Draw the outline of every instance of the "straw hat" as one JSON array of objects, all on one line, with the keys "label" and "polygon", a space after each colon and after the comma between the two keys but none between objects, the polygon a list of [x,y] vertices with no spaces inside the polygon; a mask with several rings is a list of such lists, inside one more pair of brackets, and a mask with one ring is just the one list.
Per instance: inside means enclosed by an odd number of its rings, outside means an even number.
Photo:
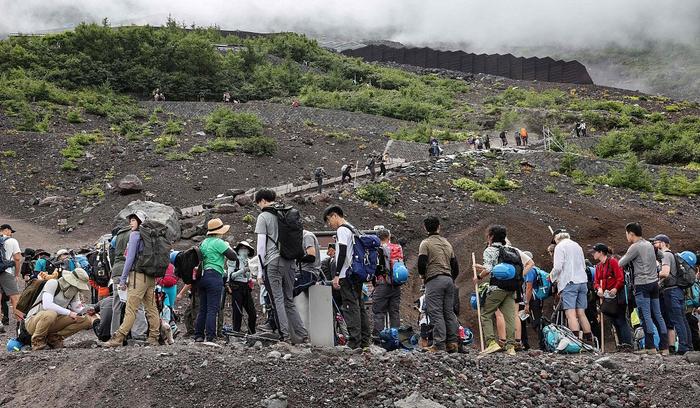
[{"label": "straw hat", "polygon": [[230,225],[224,225],[221,219],[216,218],[209,221],[207,225],[207,235],[223,235],[227,233],[230,229]]},{"label": "straw hat", "polygon": [[86,291],[90,289],[89,282],[89,277],[87,273],[83,268],[77,268],[72,272],[64,271],[62,277],[66,282],[72,286],[77,288],[82,291]]}]

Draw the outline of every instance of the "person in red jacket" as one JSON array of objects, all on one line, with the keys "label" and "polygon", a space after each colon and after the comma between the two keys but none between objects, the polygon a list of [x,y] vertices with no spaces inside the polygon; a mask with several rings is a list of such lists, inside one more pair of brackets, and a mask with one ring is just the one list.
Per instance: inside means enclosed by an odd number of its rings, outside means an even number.
[{"label": "person in red jacket", "polygon": [[631,330],[627,322],[624,304],[624,273],[617,260],[610,256],[610,249],[605,244],[599,243],[593,247],[593,256],[597,263],[595,273],[594,289],[596,290],[598,297],[602,299],[607,298],[619,299],[618,304],[617,313],[607,315],[611,320],[617,334],[619,342],[618,350],[623,351],[632,351],[632,337]]}]

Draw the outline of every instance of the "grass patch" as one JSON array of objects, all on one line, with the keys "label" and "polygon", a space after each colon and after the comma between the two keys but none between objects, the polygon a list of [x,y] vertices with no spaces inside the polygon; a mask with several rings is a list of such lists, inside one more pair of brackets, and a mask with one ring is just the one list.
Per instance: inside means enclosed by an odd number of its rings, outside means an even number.
[{"label": "grass patch", "polygon": [[461,177],[463,178],[456,179],[452,181],[453,186],[466,191],[475,191],[487,188],[487,187],[480,183],[476,181],[466,177]]},{"label": "grass patch", "polygon": [[181,122],[172,120],[168,120],[165,125],[163,132],[164,134],[171,135],[181,135],[184,129],[183,125]]},{"label": "grass patch", "polygon": [[263,126],[257,115],[243,112],[239,113],[226,108],[217,108],[205,118],[205,130],[219,137],[229,137],[242,138],[253,137],[262,135]]},{"label": "grass patch", "polygon": [[154,139],[156,146],[156,151],[161,151],[170,147],[177,146],[178,144],[177,138],[173,135],[164,134]]},{"label": "grass patch", "polygon": [[6,150],[1,152],[2,156],[6,158],[13,158],[17,157],[17,155],[16,151],[12,150]]},{"label": "grass patch", "polygon": [[246,223],[247,224],[252,224],[256,222],[256,218],[251,214],[247,214],[242,217],[242,222]]},{"label": "grass patch", "polygon": [[240,148],[243,152],[257,156],[272,156],[276,153],[277,149],[277,143],[275,139],[270,137],[253,137],[240,140]]},{"label": "grass patch", "polygon": [[100,184],[96,183],[88,187],[85,187],[80,190],[80,195],[85,197],[98,198],[103,198],[105,195],[105,193],[101,187]]},{"label": "grass patch", "polygon": [[390,205],[396,202],[396,193],[398,192],[398,188],[394,187],[388,182],[382,182],[378,183],[371,183],[360,187],[356,190],[356,194],[360,199],[384,206]]},{"label": "grass patch", "polygon": [[228,139],[222,137],[218,137],[208,142],[208,149],[212,151],[223,152],[228,152],[235,151],[240,145],[240,140]]},{"label": "grass patch", "polygon": [[549,184],[544,188],[544,192],[552,194],[554,194],[559,193],[555,185]]},{"label": "grass patch", "polygon": [[66,118],[66,120],[70,123],[75,124],[84,123],[85,119],[82,117],[81,110],[76,108],[72,108],[67,111]]},{"label": "grass patch", "polygon": [[489,204],[506,205],[507,201],[506,197],[502,194],[498,192],[492,190],[486,189],[481,189],[472,193],[471,197],[476,201]]},{"label": "grass patch", "polygon": [[585,196],[593,196],[596,194],[596,190],[595,189],[592,185],[589,185],[583,189],[579,191],[579,193]]},{"label": "grass patch", "polygon": [[344,143],[350,141],[351,137],[348,133],[344,132],[331,132],[326,135],[327,137],[336,141],[340,143]]},{"label": "grass patch", "polygon": [[506,175],[505,170],[501,168],[497,170],[494,176],[486,180],[485,186],[490,189],[499,191],[506,190],[512,190],[517,189],[521,187],[520,183],[514,180],[508,179]]},{"label": "grass patch", "polygon": [[206,146],[196,145],[189,150],[189,154],[193,155],[205,153],[209,150]]}]

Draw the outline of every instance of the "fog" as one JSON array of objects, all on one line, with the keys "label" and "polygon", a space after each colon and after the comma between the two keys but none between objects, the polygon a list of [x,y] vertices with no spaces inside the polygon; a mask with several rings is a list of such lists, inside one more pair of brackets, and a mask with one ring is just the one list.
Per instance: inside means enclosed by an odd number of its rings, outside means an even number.
[{"label": "fog", "polygon": [[700,39],[700,2],[688,0],[539,0],[535,1],[501,0],[420,1],[416,0],[383,1],[293,0],[201,0],[197,1],[165,0],[138,1],[134,0],[91,1],[45,0],[0,0],[0,33],[19,32],[34,32],[71,26],[81,21],[101,21],[105,16],[115,25],[148,23],[161,26],[169,15],[186,24],[217,25],[223,28],[256,31],[295,31],[320,33],[330,37],[388,39],[411,44],[459,44],[477,52],[498,52],[514,47],[535,47],[549,45],[588,47],[610,42],[633,45],[652,40],[668,40],[691,43]]}]

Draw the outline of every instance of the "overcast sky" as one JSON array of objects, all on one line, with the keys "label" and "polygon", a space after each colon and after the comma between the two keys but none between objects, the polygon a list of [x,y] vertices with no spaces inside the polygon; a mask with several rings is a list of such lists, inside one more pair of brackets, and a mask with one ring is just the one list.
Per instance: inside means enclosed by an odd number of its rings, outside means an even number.
[{"label": "overcast sky", "polygon": [[412,44],[458,43],[467,44],[475,51],[502,51],[512,47],[553,45],[590,46],[611,42],[633,44],[640,41],[660,39],[691,42],[700,40],[700,1],[694,0],[466,0],[398,0],[394,1],[368,0],[156,0],[71,1],[65,0],[0,0],[0,33],[36,31],[63,27],[83,21],[101,21],[105,16],[115,25],[126,23],[162,25],[170,13],[176,20],[205,26],[215,24],[223,28],[256,31],[316,31],[333,37],[358,39],[375,38],[389,39]]}]

